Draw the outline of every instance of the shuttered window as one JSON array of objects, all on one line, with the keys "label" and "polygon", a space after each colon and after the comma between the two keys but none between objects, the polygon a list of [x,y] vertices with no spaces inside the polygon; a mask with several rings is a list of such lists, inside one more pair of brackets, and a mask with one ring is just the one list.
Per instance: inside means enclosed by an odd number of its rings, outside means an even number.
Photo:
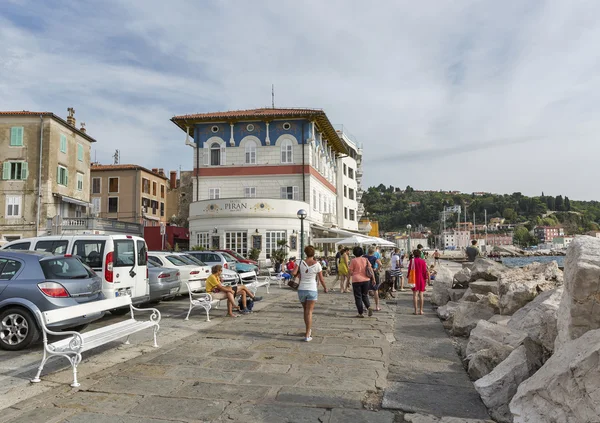
[{"label": "shuttered window", "polygon": [[83,145],[79,144],[77,144],[77,157],[78,161],[83,161],[84,153]]},{"label": "shuttered window", "polygon": [[13,127],[11,128],[10,137],[10,146],[23,146],[23,127]]},{"label": "shuttered window", "polygon": [[65,153],[67,153],[67,140],[66,135],[62,134],[60,134],[60,152]]},{"label": "shuttered window", "polygon": [[68,169],[62,166],[58,166],[57,171],[57,182],[59,185],[68,186]]},{"label": "shuttered window", "polygon": [[23,161],[8,161],[3,163],[2,172],[2,180],[26,180],[28,176],[28,163]]}]

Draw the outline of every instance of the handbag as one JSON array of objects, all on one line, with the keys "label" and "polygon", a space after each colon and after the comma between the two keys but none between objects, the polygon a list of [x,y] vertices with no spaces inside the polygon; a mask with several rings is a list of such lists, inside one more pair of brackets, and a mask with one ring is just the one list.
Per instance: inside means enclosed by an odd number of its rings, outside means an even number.
[{"label": "handbag", "polygon": [[374,280],[374,275],[373,270],[368,259],[365,258],[366,262],[367,260],[367,266],[366,264],[365,271],[367,276],[370,280]]},{"label": "handbag", "polygon": [[287,281],[287,285],[294,290],[298,290],[300,283],[300,274],[301,274],[300,270],[300,266],[303,262],[303,261],[298,265],[297,274],[297,275],[291,278]]},{"label": "handbag", "polygon": [[415,288],[416,282],[416,274],[415,269],[411,267],[410,272],[408,276],[408,284],[410,288]]}]

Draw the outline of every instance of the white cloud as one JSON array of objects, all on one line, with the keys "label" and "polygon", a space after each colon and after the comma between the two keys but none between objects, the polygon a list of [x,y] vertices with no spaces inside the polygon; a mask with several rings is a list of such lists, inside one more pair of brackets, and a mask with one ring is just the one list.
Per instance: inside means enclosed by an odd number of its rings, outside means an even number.
[{"label": "white cloud", "polygon": [[[580,176],[593,181],[600,176],[594,162],[600,153],[596,140],[600,79],[595,46],[600,39],[600,26],[596,21],[600,7],[594,3],[541,1],[529,2],[435,2],[381,1],[369,3],[356,1],[298,2],[264,1],[245,2],[230,0],[212,2],[147,0],[141,3],[112,0],[95,9],[83,1],[67,9],[50,4],[14,6],[20,13],[0,15],[0,109],[48,110],[64,115],[68,105],[77,108],[77,119],[86,121],[89,134],[97,138],[98,158],[107,162],[114,149],[121,148],[123,160],[165,169],[193,167],[182,133],[168,120],[174,114],[269,106],[271,83],[275,85],[278,106],[324,108],[333,123],[343,123],[365,146],[365,183],[416,187],[426,189],[564,194],[585,200],[594,196]],[[446,149],[459,153],[439,158],[436,153]],[[527,142],[512,145],[509,141],[526,138]],[[488,148],[472,148],[473,143],[487,144]],[[396,154],[397,160],[377,160]],[[31,22],[22,17],[35,12]]]}]

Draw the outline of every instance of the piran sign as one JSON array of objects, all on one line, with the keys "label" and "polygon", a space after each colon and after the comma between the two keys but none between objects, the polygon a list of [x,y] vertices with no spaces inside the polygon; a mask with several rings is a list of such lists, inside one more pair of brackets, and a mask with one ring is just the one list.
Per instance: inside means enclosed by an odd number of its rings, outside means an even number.
[{"label": "piran sign", "polygon": [[248,208],[247,203],[237,202],[229,202],[231,203],[226,203],[223,205],[223,209],[229,211],[240,211],[245,210]]}]

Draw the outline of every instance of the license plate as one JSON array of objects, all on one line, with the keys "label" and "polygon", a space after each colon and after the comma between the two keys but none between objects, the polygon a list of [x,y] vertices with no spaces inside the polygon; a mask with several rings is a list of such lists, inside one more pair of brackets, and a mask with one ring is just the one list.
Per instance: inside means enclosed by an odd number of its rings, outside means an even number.
[{"label": "license plate", "polygon": [[178,292],[179,288],[174,288],[170,289],[170,294],[176,294]]}]

